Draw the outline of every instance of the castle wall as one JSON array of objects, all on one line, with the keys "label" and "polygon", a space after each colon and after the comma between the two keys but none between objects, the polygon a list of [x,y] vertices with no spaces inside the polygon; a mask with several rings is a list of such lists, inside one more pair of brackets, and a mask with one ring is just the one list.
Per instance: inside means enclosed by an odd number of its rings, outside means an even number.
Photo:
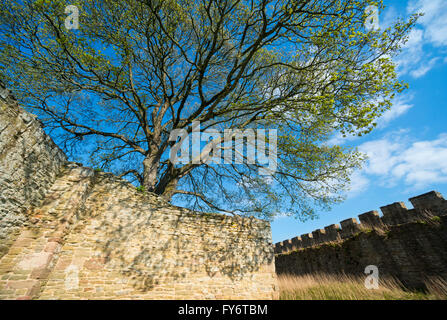
[{"label": "castle wall", "polygon": [[[271,299],[277,296],[270,226],[267,221],[196,212],[173,206],[152,194],[139,192],[130,183],[111,174],[99,172],[71,163],[65,163],[57,148],[51,144],[49,138],[40,138],[41,132],[29,127],[23,117],[32,117],[17,106],[9,108],[3,101],[2,112],[0,119],[0,128],[7,128],[11,133],[2,130],[2,137],[18,141],[10,144],[7,150],[9,161],[0,162],[3,181],[8,179],[7,185],[2,185],[2,199],[7,199],[8,206],[0,202],[2,233],[10,233],[10,223],[4,217],[22,215],[15,227],[15,236],[9,236],[5,254],[0,259],[0,299]],[[16,172],[23,172],[29,150],[35,150],[36,158],[28,168],[30,180],[22,179],[21,175],[16,176],[21,182],[9,178]],[[33,187],[29,196],[15,195],[31,183]],[[50,152],[57,163],[51,163]],[[8,190],[8,197],[3,196],[4,190]],[[20,205],[13,206],[13,199]]]},{"label": "castle wall", "polygon": [[370,211],[359,216],[360,223],[355,219],[348,219],[341,222],[341,228],[337,225],[332,225],[320,230],[275,244],[275,258],[276,270],[278,274],[288,274],[303,275],[311,273],[348,274],[358,276],[365,276],[364,271],[369,264],[377,266],[382,276],[393,276],[409,287],[424,288],[426,279],[439,277],[447,280],[447,201],[438,193],[433,191],[410,199],[415,209],[407,209],[403,203],[399,202],[381,208],[382,216],[376,211]]},{"label": "castle wall", "polygon": [[66,161],[65,155],[44,132],[40,123],[35,116],[19,108],[7,89],[0,84],[0,257],[7,252],[15,233],[20,229],[27,220],[27,210],[32,207],[38,205],[45,195],[46,191],[55,180],[60,168]]},{"label": "castle wall", "polygon": [[[269,223],[253,219],[240,220],[222,215],[205,214],[174,207],[151,196],[141,195],[132,187],[108,175],[97,173],[94,179],[94,186],[85,202],[85,207],[80,215],[82,220],[67,237],[60,249],[59,258],[40,297],[44,299],[57,297],[59,292],[64,292],[63,298],[112,298],[116,297],[129,298],[172,299],[269,299],[273,297],[274,280],[273,249],[269,243],[271,238]],[[66,270],[80,270],[78,289],[63,291],[70,275]]]}]

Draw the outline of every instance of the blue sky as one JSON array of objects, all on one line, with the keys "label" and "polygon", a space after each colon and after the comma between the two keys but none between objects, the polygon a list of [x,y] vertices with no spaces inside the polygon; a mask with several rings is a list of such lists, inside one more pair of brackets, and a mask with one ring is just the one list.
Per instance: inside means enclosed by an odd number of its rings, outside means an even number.
[{"label": "blue sky", "polygon": [[399,16],[406,17],[413,12],[424,12],[424,16],[419,19],[400,55],[396,59],[399,77],[407,82],[411,87],[395,98],[393,107],[381,117],[378,128],[369,135],[359,138],[350,137],[343,139],[337,136],[333,137],[333,142],[340,143],[346,146],[355,146],[370,157],[363,169],[354,174],[351,188],[344,203],[334,206],[330,212],[321,212],[318,219],[304,222],[288,217],[278,217],[272,224],[272,234],[274,243],[295,237],[360,214],[397,201],[403,201],[411,208],[408,198],[433,190],[440,191],[447,199],[447,0],[389,0],[384,2],[388,7],[380,14],[380,27],[386,27]]}]

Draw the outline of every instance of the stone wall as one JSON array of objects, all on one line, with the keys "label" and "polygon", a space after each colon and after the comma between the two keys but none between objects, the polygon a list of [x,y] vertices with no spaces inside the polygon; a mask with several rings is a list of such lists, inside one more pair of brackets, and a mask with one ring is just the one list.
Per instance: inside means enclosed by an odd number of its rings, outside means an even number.
[{"label": "stone wall", "polygon": [[414,288],[424,288],[427,280],[438,277],[447,280],[447,201],[437,192],[433,191],[410,199],[415,209],[407,209],[402,201],[381,208],[383,217],[376,211],[372,211],[359,215],[360,223],[354,218],[345,220],[338,225],[333,225],[275,244],[275,258],[276,270],[278,274],[291,274],[302,275],[312,273],[346,274],[362,276],[367,265],[376,265],[379,269],[380,274],[397,278],[406,286]]},{"label": "stone wall", "polygon": [[[40,196],[23,197],[17,200],[18,206],[0,204],[2,214],[1,227],[4,233],[10,233],[10,221],[5,216],[26,216],[15,225],[18,231],[14,237],[8,235],[7,252],[0,259],[0,299],[271,299],[277,296],[270,227],[267,221],[196,212],[173,206],[152,194],[139,192],[128,182],[108,173],[103,173],[71,163],[59,164],[64,162],[57,148],[46,148],[49,139],[36,139],[28,135],[27,122],[20,115],[32,117],[16,105],[10,108],[4,102],[1,107],[9,112],[0,116],[0,126],[16,133],[8,135],[23,143],[11,144],[8,153],[15,162],[17,171],[24,171],[22,166],[30,148],[20,149],[19,145],[34,145],[33,150],[55,150],[57,164],[53,164],[44,156],[39,156],[36,162],[47,162],[48,178],[41,184],[39,179],[42,165],[37,163],[28,168],[33,184],[32,193]],[[6,199],[11,199],[20,189],[11,178],[12,173],[6,162],[0,162],[3,179],[8,179],[8,184],[1,187],[12,194]],[[20,185],[27,188],[29,180],[25,180]]]},{"label": "stone wall", "polygon": [[40,123],[35,116],[19,108],[7,89],[0,83],[0,257],[5,254],[15,234],[27,220],[27,210],[36,205],[43,199],[46,191],[56,179],[61,167],[66,161],[65,155],[44,132]]}]

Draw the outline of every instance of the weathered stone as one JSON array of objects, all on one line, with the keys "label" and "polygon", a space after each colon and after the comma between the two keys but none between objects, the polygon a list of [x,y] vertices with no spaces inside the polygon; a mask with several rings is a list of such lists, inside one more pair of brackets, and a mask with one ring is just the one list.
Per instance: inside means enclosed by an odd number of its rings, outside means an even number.
[{"label": "weathered stone", "polygon": [[271,299],[277,297],[270,226],[268,222],[255,219],[240,219],[222,215],[197,212],[173,206],[154,195],[140,193],[128,182],[110,174],[97,172],[74,163],[68,163],[65,156],[44,132],[35,117],[27,113],[9,98],[0,98],[0,197],[0,289],[2,298],[29,299],[189,299]]},{"label": "weathered stone", "polygon": [[[19,230],[27,220],[26,210],[34,205],[38,205],[44,197],[46,192],[55,180],[61,168],[66,162],[66,156],[45,133],[35,116],[20,108],[9,94],[9,91],[0,84],[0,90],[5,96],[0,98],[0,143],[0,246],[8,239],[14,231]],[[0,257],[5,254],[5,250],[0,250]]]},{"label": "weathered stone", "polygon": [[[426,279],[435,278],[447,279],[447,218],[445,214],[447,206],[447,201],[438,193],[434,191],[411,199],[415,209],[407,209],[401,201],[381,208],[385,216],[381,217],[377,211],[370,211],[359,216],[361,224],[356,223],[355,219],[348,219],[341,222],[342,230],[334,225],[325,228],[326,234],[323,241],[316,241],[304,243],[297,241],[298,249],[293,252],[289,252],[283,242],[277,243],[275,247],[275,265],[277,273],[304,275],[312,273],[345,274],[359,276],[363,276],[365,268],[370,265],[376,265],[381,275],[395,277],[409,287],[424,289]],[[322,232],[313,231],[314,241],[322,238]]]},{"label": "weathered stone", "polygon": [[17,268],[24,270],[42,269],[43,268],[48,265],[53,255],[51,253],[45,252],[39,252],[41,253],[36,253],[25,256],[17,265]]}]

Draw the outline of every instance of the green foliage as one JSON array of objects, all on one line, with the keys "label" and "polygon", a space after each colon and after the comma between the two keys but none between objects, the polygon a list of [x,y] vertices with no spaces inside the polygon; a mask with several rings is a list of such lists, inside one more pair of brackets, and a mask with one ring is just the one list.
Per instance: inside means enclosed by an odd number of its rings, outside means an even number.
[{"label": "green foliage", "polygon": [[[382,1],[357,0],[263,1],[238,1],[232,0],[200,2],[183,0],[147,1],[78,0],[69,2],[79,8],[79,30],[67,30],[64,25],[66,1],[28,0],[11,0],[0,3],[0,77],[12,89],[22,105],[37,113],[71,157],[79,153],[90,156],[91,166],[106,168],[141,184],[150,191],[198,210],[257,216],[270,219],[279,212],[302,219],[314,219],[318,208],[325,209],[343,200],[353,171],[361,167],[365,157],[357,150],[327,143],[335,133],[360,136],[371,132],[382,113],[390,108],[393,97],[408,86],[397,78],[392,59],[404,42],[417,17],[413,16],[409,21],[397,21],[391,28],[367,31],[364,27],[365,8],[372,3],[383,9]],[[168,160],[171,144],[168,138],[175,128],[190,132],[192,121],[201,121],[202,125],[216,130],[258,128],[278,130],[277,152],[278,166],[271,178],[260,176],[257,165],[172,164]],[[267,136],[266,144],[272,143]]]},{"label": "green foliage", "polygon": [[391,234],[391,230],[390,229],[386,229],[388,230],[385,230],[383,234],[384,234],[384,238],[387,239],[389,238]]},{"label": "green foliage", "polygon": [[137,188],[136,186],[136,191],[142,193],[144,193],[146,190],[144,186],[138,186]]},{"label": "green foliage", "polygon": [[330,242],[328,243],[327,244],[327,245],[332,247],[335,248],[340,248],[342,246],[341,243],[342,242]]}]

